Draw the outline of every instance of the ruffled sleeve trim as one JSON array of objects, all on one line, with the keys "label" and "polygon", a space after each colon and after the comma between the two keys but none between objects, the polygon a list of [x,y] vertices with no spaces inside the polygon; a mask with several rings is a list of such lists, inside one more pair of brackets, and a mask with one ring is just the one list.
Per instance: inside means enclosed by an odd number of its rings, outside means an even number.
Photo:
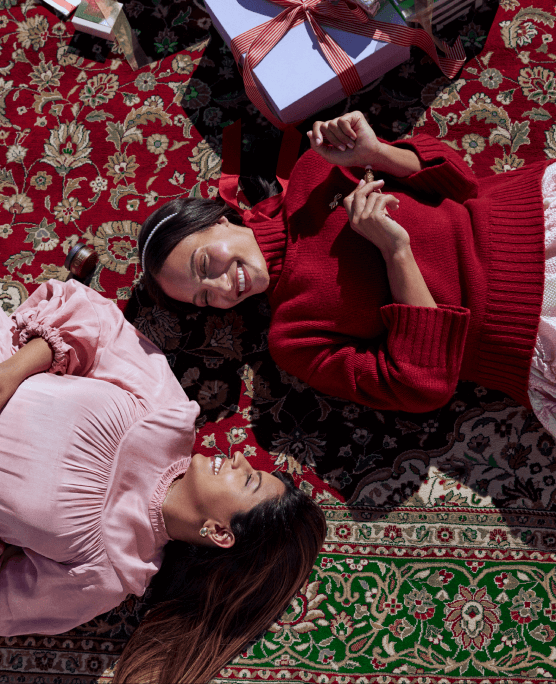
[{"label": "ruffled sleeve trim", "polygon": [[149,515],[152,527],[158,540],[164,544],[171,540],[166,530],[162,510],[162,506],[173,481],[182,475],[188,470],[192,457],[189,456],[173,464],[164,472],[159,481],[149,505]]},{"label": "ruffled sleeve trim", "polygon": [[29,320],[25,315],[21,315],[16,312],[13,317],[16,325],[16,332],[19,346],[23,346],[31,339],[38,337],[43,338],[50,346],[54,355],[52,364],[48,372],[65,374],[68,364],[68,354],[71,348],[64,340],[60,332],[55,328]]}]

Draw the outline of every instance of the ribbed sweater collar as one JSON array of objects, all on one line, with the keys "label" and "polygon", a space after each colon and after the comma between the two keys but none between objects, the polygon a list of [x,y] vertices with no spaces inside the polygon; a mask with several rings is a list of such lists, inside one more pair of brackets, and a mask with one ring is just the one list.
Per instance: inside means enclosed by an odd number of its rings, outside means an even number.
[{"label": "ribbed sweater collar", "polygon": [[282,271],[285,257],[287,238],[287,232],[284,220],[280,214],[274,218],[268,218],[264,221],[261,216],[255,218],[251,212],[245,212],[244,219],[245,224],[253,230],[256,239],[265,259],[270,277],[270,283],[267,293],[271,294],[275,287]]}]

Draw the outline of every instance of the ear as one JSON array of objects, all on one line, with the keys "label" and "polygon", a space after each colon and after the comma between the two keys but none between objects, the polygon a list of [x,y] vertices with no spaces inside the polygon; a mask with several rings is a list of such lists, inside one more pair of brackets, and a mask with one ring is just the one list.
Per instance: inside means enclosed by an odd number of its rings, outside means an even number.
[{"label": "ear", "polygon": [[221,216],[217,221],[218,224],[224,225],[228,225],[229,222],[226,216]]},{"label": "ear", "polygon": [[207,521],[206,525],[209,530],[209,539],[217,546],[221,548],[231,548],[235,542],[235,536],[229,527],[220,524],[213,521]]}]

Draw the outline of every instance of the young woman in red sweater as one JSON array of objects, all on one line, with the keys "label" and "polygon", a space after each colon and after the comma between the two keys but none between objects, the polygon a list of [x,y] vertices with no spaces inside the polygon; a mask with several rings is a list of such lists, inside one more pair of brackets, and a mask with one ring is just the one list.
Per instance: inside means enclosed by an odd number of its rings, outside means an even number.
[{"label": "young woman in red sweater", "polygon": [[[156,210],[142,226],[139,242],[147,290],[160,302],[167,298],[226,309],[256,293],[267,292],[272,310],[269,345],[277,365],[319,390],[376,408],[420,412],[441,406],[449,400],[461,378],[504,391],[529,408],[529,392],[546,392],[542,371],[550,365],[550,355],[537,338],[542,307],[545,270],[545,214],[543,208],[543,175],[549,183],[549,162],[540,162],[506,174],[477,179],[456,151],[425,134],[390,145],[378,140],[362,114],[356,111],[328,122],[317,122],[308,134],[312,148],[297,161],[283,192],[242,211],[232,190],[235,179],[223,173],[220,200],[177,199]],[[366,183],[362,178],[369,164],[379,179]],[[541,413],[546,400],[532,395],[536,412]]]}]

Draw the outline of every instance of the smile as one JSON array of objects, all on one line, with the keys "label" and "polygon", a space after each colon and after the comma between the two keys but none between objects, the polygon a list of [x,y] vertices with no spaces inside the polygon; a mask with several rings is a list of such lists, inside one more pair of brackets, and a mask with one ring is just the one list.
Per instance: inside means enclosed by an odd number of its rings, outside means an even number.
[{"label": "smile", "polygon": [[223,463],[223,458],[220,456],[215,456],[213,462],[213,471],[214,475],[218,475]]},{"label": "smile", "polygon": [[246,283],[246,279],[244,270],[242,266],[238,264],[237,266],[238,288],[239,294],[243,293],[245,289]]}]

